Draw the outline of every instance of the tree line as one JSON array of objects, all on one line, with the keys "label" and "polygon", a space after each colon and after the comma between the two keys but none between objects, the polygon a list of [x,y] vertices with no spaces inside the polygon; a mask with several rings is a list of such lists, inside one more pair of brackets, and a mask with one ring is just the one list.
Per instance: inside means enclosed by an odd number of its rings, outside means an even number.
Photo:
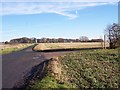
[{"label": "tree line", "polygon": [[[10,43],[65,43],[69,42],[67,43],[74,42],[102,42],[105,40],[101,39],[94,39],[88,40],[90,39],[86,36],[81,36],[80,38],[76,39],[71,39],[57,38],[58,39],[52,38],[43,38],[39,39],[35,38],[30,38],[24,37],[10,40],[8,43],[8,41],[4,42],[5,44]],[[107,40],[109,43],[109,45],[111,49],[115,48],[120,47],[120,25],[116,23],[114,23],[112,24],[107,26],[107,28],[105,30],[105,36],[107,36]]]},{"label": "tree line", "polygon": [[82,36],[78,39],[71,39],[57,38],[58,39],[54,38],[43,38],[39,39],[35,38],[30,38],[24,37],[15,39],[11,39],[9,42],[5,42],[5,44],[9,43],[13,44],[11,43],[15,44],[13,43],[65,43],[78,42],[103,42],[103,39],[93,39],[89,40],[87,36]]}]

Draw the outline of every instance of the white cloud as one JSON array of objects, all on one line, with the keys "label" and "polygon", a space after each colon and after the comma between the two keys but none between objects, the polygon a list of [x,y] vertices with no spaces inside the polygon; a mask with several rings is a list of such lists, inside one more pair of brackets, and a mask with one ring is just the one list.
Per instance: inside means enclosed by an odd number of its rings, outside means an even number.
[{"label": "white cloud", "polygon": [[77,18],[78,17],[77,15],[79,14],[76,14],[76,10],[77,11],[84,8],[96,6],[110,4],[116,4],[113,2],[104,2],[100,3],[94,2],[85,2],[87,3],[83,2],[85,3],[81,2],[58,2],[60,3],[54,2],[48,2],[50,3],[40,2],[34,3],[30,2],[26,3],[21,2],[17,3],[19,2],[14,3],[8,2],[10,3],[3,3],[2,7],[3,7],[1,11],[0,9],[0,14],[5,15],[11,15],[15,14],[14,15],[30,14],[34,14],[49,13],[53,13],[65,16],[70,18],[71,19]]},{"label": "white cloud", "polygon": [[120,0],[2,0],[2,2],[118,2]]}]

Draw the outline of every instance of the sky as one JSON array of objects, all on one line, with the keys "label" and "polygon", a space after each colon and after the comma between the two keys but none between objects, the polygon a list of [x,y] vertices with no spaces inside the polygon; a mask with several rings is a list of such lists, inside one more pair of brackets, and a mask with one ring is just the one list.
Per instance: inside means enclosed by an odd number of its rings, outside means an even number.
[{"label": "sky", "polygon": [[0,5],[2,5],[0,8],[0,19],[2,20],[1,24],[2,28],[0,28],[0,32],[1,36],[0,41],[8,41],[15,38],[25,37],[32,38],[32,37],[41,38],[45,37],[48,38],[74,38],[78,39],[81,36],[86,36],[91,39],[94,38],[102,38],[104,34],[104,30],[106,29],[107,25],[118,22],[118,4],[116,0],[104,0],[104,2],[96,2],[93,0],[94,2],[87,2],[89,1],[83,2],[84,1],[80,2],[2,2]]}]

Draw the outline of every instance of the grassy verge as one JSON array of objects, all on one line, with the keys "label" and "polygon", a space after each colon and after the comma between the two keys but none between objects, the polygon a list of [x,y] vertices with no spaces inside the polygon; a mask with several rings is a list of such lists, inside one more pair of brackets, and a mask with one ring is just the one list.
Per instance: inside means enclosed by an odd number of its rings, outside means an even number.
[{"label": "grassy verge", "polygon": [[48,89],[54,88],[59,89],[68,88],[66,89],[74,88],[78,89],[83,88],[96,88],[94,89],[101,88],[119,88],[119,79],[120,76],[119,69],[120,60],[118,56],[119,54],[118,49],[114,49],[114,50],[86,50],[78,52],[69,53],[65,55],[58,58],[58,60],[50,60],[45,71],[47,71],[47,72],[43,78],[35,80],[33,84],[29,85],[27,89],[30,90],[41,90],[47,88]]},{"label": "grassy verge", "polygon": [[34,83],[29,85],[27,88],[29,90],[36,90],[51,89],[53,88],[56,89],[54,88],[59,89],[61,90],[63,88],[73,88],[77,87],[73,84],[65,81],[63,81],[61,73],[60,64],[58,61],[49,60],[48,64],[45,68],[44,73],[46,73],[42,79],[38,79],[34,81]]},{"label": "grassy verge", "polygon": [[68,83],[66,83],[62,84],[57,81],[57,80],[50,76],[45,76],[41,81],[39,80],[35,81],[35,84],[29,87],[28,90],[41,90],[47,88],[47,89],[50,88],[48,89],[53,88],[59,89],[66,88],[73,88],[73,86]]},{"label": "grassy verge", "polygon": [[118,54],[118,49],[114,49],[116,50],[95,50],[83,51],[72,53],[67,54],[59,58],[62,64],[62,68],[64,72],[64,75],[68,77],[68,82],[74,83],[78,88],[118,88],[120,87],[119,84],[120,83],[119,80],[120,75],[119,70],[120,58],[118,57],[119,53]]},{"label": "grassy verge", "polygon": [[[69,50],[76,49],[89,48],[102,48],[103,46],[103,42],[90,42],[82,43],[78,42],[80,43],[39,43],[34,49],[34,50],[39,51],[52,50],[62,50],[60,49],[64,50],[71,49]],[[106,45],[108,48],[108,43]]]},{"label": "grassy verge", "polygon": [[21,50],[28,47],[32,45],[33,44],[25,44],[20,46],[18,45],[19,46],[15,45],[17,46],[12,45],[8,45],[10,46],[3,49],[0,49],[0,54],[6,54],[17,51]]}]

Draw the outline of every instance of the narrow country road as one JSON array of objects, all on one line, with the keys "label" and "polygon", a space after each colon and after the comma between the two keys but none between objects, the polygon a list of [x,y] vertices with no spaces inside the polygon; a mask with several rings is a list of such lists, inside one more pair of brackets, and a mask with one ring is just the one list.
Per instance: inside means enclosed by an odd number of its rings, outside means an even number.
[{"label": "narrow country road", "polygon": [[30,71],[33,66],[34,68],[34,66],[39,64],[46,60],[52,58],[50,57],[54,57],[62,55],[68,52],[38,52],[32,51],[32,48],[35,46],[31,46],[23,50],[17,52],[9,53],[11,54],[2,55],[2,88],[12,88],[16,82],[17,83],[24,75],[25,74]]}]

